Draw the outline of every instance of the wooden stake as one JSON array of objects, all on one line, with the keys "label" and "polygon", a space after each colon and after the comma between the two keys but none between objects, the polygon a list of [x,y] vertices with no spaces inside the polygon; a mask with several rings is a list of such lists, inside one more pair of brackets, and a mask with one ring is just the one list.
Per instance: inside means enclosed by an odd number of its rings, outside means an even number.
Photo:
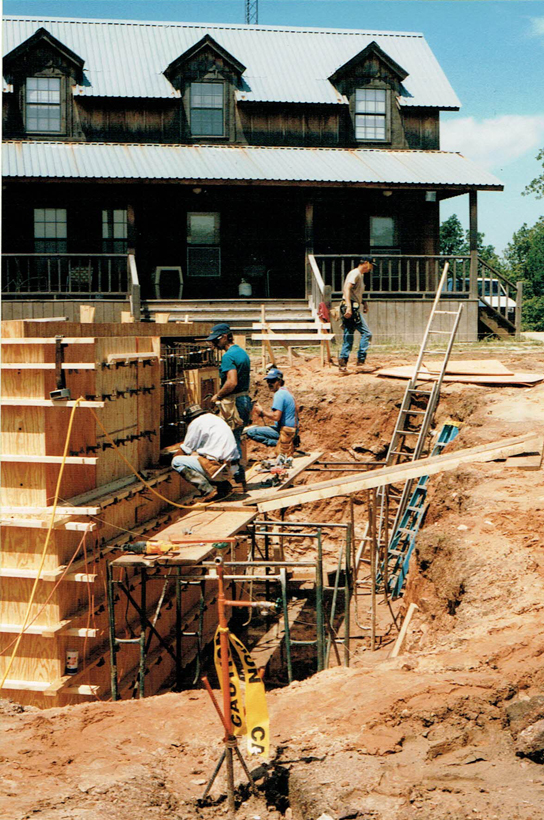
[{"label": "wooden stake", "polygon": [[390,655],[390,658],[394,658],[398,656],[405,638],[409,625],[415,611],[419,608],[415,603],[411,603],[409,607],[400,631]]}]

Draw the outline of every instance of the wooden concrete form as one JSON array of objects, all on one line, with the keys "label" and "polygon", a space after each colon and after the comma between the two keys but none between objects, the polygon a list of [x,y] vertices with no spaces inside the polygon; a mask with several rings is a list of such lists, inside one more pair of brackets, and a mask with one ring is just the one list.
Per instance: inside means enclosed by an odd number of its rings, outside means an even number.
[{"label": "wooden concrete form", "polygon": [[[159,469],[160,365],[160,336],[176,337],[189,341],[208,332],[208,326],[140,323],[109,325],[27,321],[3,323],[3,361],[10,366],[3,376],[2,449],[8,457],[3,464],[3,520],[1,567],[0,633],[2,638],[1,679],[23,624],[34,583],[39,578],[27,625],[4,687],[8,695],[25,704],[49,706],[70,704],[110,690],[104,581],[106,556],[132,538],[148,538],[181,516],[171,506],[190,490],[178,474],[168,468]],[[72,405],[79,395],[86,399],[76,411],[54,524],[44,558],[43,569],[39,572]],[[62,333],[66,383],[73,400],[59,403],[48,398],[56,386],[54,335]],[[62,682],[67,648],[79,651],[80,672]],[[99,424],[118,445],[119,451],[162,497],[153,494],[119,456]],[[152,687],[159,686],[164,677],[159,664],[151,676]],[[94,366],[75,372],[68,366],[80,363]],[[20,368],[21,364],[54,366]]]}]

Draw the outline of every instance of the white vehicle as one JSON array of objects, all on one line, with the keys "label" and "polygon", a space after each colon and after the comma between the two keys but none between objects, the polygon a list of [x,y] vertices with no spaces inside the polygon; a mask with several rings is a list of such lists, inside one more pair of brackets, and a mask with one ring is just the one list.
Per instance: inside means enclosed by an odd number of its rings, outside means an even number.
[{"label": "white vehicle", "polygon": [[515,317],[516,301],[509,297],[505,286],[497,279],[478,278],[477,282],[478,294],[484,298],[486,303],[499,312],[513,323]]}]

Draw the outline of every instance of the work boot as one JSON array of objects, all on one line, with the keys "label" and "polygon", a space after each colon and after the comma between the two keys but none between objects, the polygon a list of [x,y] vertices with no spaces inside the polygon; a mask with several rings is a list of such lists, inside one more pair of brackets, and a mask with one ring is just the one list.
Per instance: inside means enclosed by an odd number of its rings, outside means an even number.
[{"label": "work boot", "polygon": [[347,367],[348,361],[347,359],[339,357],[338,361],[338,365],[341,372],[345,372]]},{"label": "work boot", "polygon": [[228,496],[232,491],[232,484],[228,481],[222,481],[216,484],[216,493],[215,500],[219,500]]}]

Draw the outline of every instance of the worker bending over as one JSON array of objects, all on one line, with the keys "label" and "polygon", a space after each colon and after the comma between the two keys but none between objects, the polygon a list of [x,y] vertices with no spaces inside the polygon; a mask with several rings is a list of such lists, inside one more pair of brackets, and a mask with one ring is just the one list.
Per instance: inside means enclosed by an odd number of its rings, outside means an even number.
[{"label": "worker bending over", "polygon": [[288,456],[293,456],[299,427],[297,405],[294,397],[284,385],[283,373],[276,368],[271,368],[265,377],[269,390],[274,393],[273,401],[271,410],[265,410],[258,402],[254,406],[263,420],[270,420],[273,425],[265,426],[251,426],[245,430],[246,435],[254,441],[276,447],[276,454],[282,454]]},{"label": "worker bending over", "polygon": [[245,490],[245,467],[243,460],[241,437],[243,427],[250,423],[252,405],[252,401],[249,395],[250,379],[250,358],[244,349],[235,344],[230,327],[227,323],[220,323],[215,325],[207,339],[216,348],[223,351],[219,372],[221,385],[219,390],[212,398],[212,402],[219,402],[221,415],[233,432],[238,449],[239,465],[235,480],[243,485]]},{"label": "worker bending over", "polygon": [[232,488],[228,479],[239,462],[238,448],[232,431],[226,422],[220,417],[205,411],[197,404],[189,407],[184,414],[184,418],[188,425],[185,438],[180,447],[182,454],[174,456],[172,466],[186,480],[195,486],[203,500],[208,501],[226,496]]},{"label": "worker bending over", "polygon": [[345,372],[353,345],[355,331],[359,332],[360,340],[357,358],[358,369],[363,369],[372,334],[363,315],[368,310],[367,305],[362,303],[362,295],[365,283],[365,278],[372,270],[373,264],[368,257],[362,257],[357,266],[348,273],[345,279],[343,289],[343,300],[340,307],[343,329],[343,342],[338,361],[340,370]]}]

